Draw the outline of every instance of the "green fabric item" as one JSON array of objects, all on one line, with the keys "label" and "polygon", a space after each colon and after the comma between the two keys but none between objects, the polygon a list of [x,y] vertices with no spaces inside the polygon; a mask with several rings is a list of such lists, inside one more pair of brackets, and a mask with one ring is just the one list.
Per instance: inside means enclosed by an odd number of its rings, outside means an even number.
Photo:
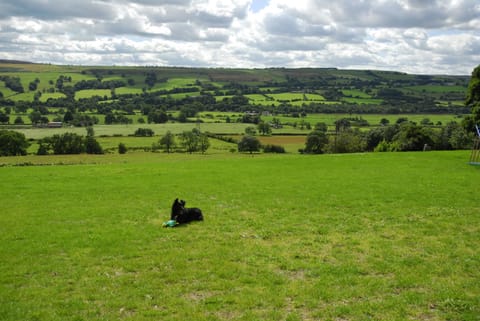
[{"label": "green fabric item", "polygon": [[177,223],[175,220],[174,220],[170,220],[168,221],[163,223],[163,227],[173,227],[178,224]]}]

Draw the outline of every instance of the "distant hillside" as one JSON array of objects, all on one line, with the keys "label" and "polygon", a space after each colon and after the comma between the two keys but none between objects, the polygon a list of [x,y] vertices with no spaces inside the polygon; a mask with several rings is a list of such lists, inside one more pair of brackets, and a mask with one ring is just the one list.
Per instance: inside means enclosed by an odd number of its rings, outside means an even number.
[{"label": "distant hillside", "polygon": [[240,69],[212,68],[92,66],[64,66],[4,60],[0,60],[0,99],[9,104],[43,104],[50,107],[67,107],[75,102],[75,107],[84,104],[102,109],[109,104],[114,110],[140,104],[171,109],[179,109],[183,106],[195,103],[202,106],[197,108],[209,110],[273,110],[286,111],[294,109],[310,112],[346,112],[351,111],[367,113],[380,112],[398,113],[403,112],[465,113],[464,100],[470,76],[418,75],[390,71],[368,70],[345,70],[333,68],[286,68]]},{"label": "distant hillside", "polygon": [[0,59],[0,64],[32,64],[32,62],[29,62],[16,60]]}]

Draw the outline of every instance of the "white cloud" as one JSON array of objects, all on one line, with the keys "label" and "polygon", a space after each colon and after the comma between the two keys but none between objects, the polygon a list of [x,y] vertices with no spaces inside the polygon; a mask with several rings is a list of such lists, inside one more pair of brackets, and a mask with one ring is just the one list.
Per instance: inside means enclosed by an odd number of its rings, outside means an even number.
[{"label": "white cloud", "polygon": [[64,0],[59,2],[51,0],[5,0],[0,3],[0,57],[50,63],[120,65],[166,65],[240,67],[324,67],[386,69],[417,73],[436,73],[469,74],[480,60],[480,5],[477,0],[358,0],[295,0],[226,0],[88,0],[82,1]]}]

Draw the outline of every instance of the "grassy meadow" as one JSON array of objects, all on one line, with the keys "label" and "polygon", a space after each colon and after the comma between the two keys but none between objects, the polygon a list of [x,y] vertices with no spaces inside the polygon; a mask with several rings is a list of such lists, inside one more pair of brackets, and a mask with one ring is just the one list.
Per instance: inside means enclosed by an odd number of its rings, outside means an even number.
[{"label": "grassy meadow", "polygon": [[[196,155],[149,153],[35,157],[45,164],[64,164],[49,166],[15,166],[11,164],[28,164],[35,156],[0,158],[0,191],[2,206],[0,217],[0,320],[362,320],[480,320],[480,206],[478,202],[478,178],[480,168],[467,165],[469,151],[453,152],[348,154],[311,156],[299,155],[268,155],[218,154]],[[162,223],[168,219],[171,203],[177,197],[185,199],[188,205],[203,209],[205,221],[171,229],[162,228]]]}]

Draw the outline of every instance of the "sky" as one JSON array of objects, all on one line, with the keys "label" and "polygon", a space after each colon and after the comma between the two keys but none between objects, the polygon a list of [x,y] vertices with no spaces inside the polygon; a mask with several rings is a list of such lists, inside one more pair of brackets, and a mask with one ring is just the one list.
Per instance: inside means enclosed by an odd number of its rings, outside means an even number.
[{"label": "sky", "polygon": [[480,1],[474,0],[212,0],[1,0],[0,5],[0,59],[11,59],[43,63],[77,65],[112,65],[248,68],[283,67],[287,68],[318,67],[326,68],[390,70],[420,74],[469,75],[480,62]]}]

